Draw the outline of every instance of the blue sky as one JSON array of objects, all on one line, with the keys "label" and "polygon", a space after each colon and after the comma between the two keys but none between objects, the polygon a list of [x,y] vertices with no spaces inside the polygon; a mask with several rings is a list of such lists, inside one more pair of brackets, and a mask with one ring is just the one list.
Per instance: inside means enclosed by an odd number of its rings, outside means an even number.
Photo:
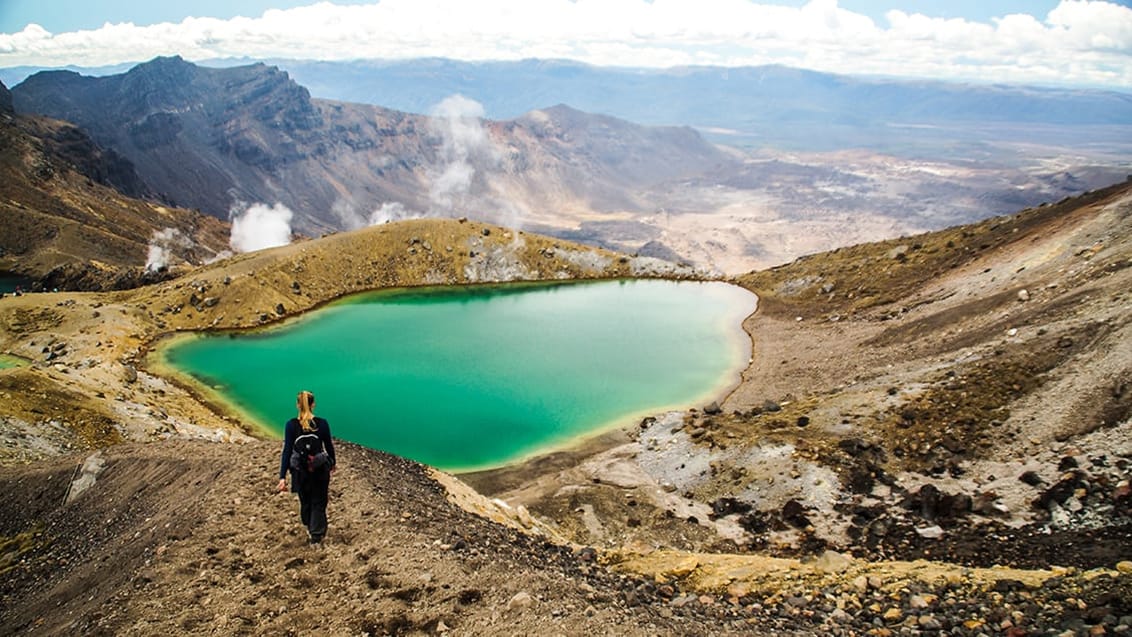
[{"label": "blue sky", "polygon": [[143,61],[162,55],[179,55],[194,62],[222,58],[292,58],[329,60],[443,57],[465,60],[570,59],[597,65],[656,67],[695,65],[734,66],[776,64],[833,72],[991,82],[1132,89],[1132,0],[749,0],[335,0],[314,4],[307,0],[207,0],[179,3],[129,0],[0,0],[0,67],[102,66]]},{"label": "blue sky", "polygon": [[[131,22],[137,25],[147,25],[163,22],[179,22],[189,16],[229,19],[237,16],[258,17],[269,9],[286,9],[312,4],[312,0],[195,0],[191,2],[167,2],[144,0],[0,0],[0,33],[13,33],[21,30],[30,23],[37,23],[53,33],[99,28],[105,23]],[[983,22],[1012,13],[1024,13],[1042,17],[1057,5],[1057,0],[906,0],[899,2],[888,0],[843,0],[838,4],[843,8],[866,15],[878,22],[883,21],[885,12],[891,9],[901,9],[909,13],[921,13],[932,17],[959,18]],[[804,6],[805,0],[772,0],[765,3],[796,7]],[[334,4],[366,4],[362,2],[338,1]]]},{"label": "blue sky", "polygon": [[[312,0],[195,0],[191,2],[172,2],[156,0],[0,0],[0,32],[9,33],[20,31],[30,23],[37,23],[53,33],[99,28],[105,23],[131,22],[137,25],[149,25],[161,22],[180,22],[188,16],[200,17],[231,18],[236,16],[257,17],[270,8],[285,9],[312,4]],[[337,4],[351,4],[345,1]]]}]

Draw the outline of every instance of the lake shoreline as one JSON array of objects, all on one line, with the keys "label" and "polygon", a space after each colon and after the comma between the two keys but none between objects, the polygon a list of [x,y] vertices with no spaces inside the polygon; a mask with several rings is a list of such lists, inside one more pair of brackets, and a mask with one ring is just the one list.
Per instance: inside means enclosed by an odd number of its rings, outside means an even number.
[{"label": "lake shoreline", "polygon": [[[753,308],[741,318],[724,319],[726,356],[735,360],[735,368],[711,387],[695,397],[637,409],[576,433],[550,439],[534,448],[502,461],[463,465],[439,462],[428,462],[444,472],[463,475],[479,475],[513,471],[516,467],[545,466],[548,458],[574,457],[583,458],[624,441],[642,419],[675,410],[685,410],[715,402],[720,405],[734,392],[742,381],[742,375],[749,362],[751,336],[743,326],[744,322],[758,310],[757,297],[752,296]],[[168,355],[171,349],[184,343],[208,337],[208,332],[177,332],[162,335],[150,342],[144,365],[150,371],[175,383],[220,415],[248,425],[243,428],[244,432],[260,438],[278,438],[281,427],[265,421],[227,396],[219,387],[224,381],[196,377],[170,362]],[[452,291],[452,286],[436,286],[425,289],[415,288],[377,291],[343,298],[318,307],[351,303],[350,298],[370,295],[426,295],[437,290],[459,296],[466,294],[466,290]],[[508,292],[523,292],[530,288],[548,287],[538,283],[525,282],[517,286],[510,284],[492,284],[470,288],[498,288]],[[263,328],[252,328],[252,332],[265,334],[296,326],[297,322],[288,319],[285,325],[276,324]],[[568,281],[564,285],[583,285],[615,281]],[[728,282],[700,282],[700,284],[721,284],[730,288],[743,289]],[[335,427],[336,436],[367,444],[341,433],[342,429]],[[563,282],[551,282],[550,289],[562,286]],[[300,318],[309,319],[313,313],[307,310]],[[342,419],[323,413],[335,423]],[[247,328],[232,333],[248,333]],[[621,283],[636,281],[622,278]]]}]

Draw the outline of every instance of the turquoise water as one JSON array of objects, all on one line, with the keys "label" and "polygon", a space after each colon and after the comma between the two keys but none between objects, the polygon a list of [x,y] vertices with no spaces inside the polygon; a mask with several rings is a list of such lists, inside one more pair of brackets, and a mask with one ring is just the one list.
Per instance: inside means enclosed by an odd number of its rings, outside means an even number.
[{"label": "turquoise water", "polygon": [[285,421],[295,415],[296,392],[307,388],[316,395],[316,413],[329,420],[334,436],[401,455],[450,471],[495,466],[558,447],[609,426],[652,411],[708,399],[736,382],[749,357],[750,343],[740,323],[755,308],[755,295],[732,285],[642,280],[562,285],[445,288],[364,294],[329,305],[277,330],[186,339],[164,350],[165,361],[217,390],[226,399],[279,434]]}]

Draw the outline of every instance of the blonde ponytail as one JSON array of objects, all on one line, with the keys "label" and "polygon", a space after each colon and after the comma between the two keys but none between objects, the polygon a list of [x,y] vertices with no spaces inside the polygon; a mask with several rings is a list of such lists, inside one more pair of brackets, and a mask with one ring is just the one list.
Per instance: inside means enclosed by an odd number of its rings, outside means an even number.
[{"label": "blonde ponytail", "polygon": [[315,397],[311,392],[304,390],[299,393],[298,398],[298,405],[299,413],[298,418],[303,432],[309,432],[314,431],[317,427],[314,422],[313,406],[315,401]]}]

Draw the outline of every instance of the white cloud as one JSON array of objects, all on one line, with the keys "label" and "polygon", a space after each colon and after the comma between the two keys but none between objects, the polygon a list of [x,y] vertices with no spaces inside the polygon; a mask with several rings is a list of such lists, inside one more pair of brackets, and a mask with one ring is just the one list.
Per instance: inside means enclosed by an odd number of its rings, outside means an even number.
[{"label": "white cloud", "polygon": [[839,6],[836,0],[813,0],[799,8],[760,4],[746,0],[439,0],[382,0],[366,5],[338,6],[327,2],[286,10],[271,10],[256,18],[189,18],[178,24],[107,25],[97,30],[52,34],[33,24],[16,34],[0,34],[0,65],[91,66],[146,60],[158,55],[179,54],[194,61],[233,56],[326,59],[445,57],[468,60],[540,58],[569,58],[597,65],[658,67],[688,64],[741,65],[780,63],[829,71],[1003,81],[1132,87],[1132,8],[1097,0],[1063,0],[1045,16],[1009,15],[983,23],[890,11],[883,25]]},{"label": "white cloud", "polygon": [[238,253],[270,248],[289,244],[291,240],[291,221],[294,213],[285,206],[278,203],[271,207],[257,202],[241,212],[235,210],[230,214],[231,224],[230,246]]}]

